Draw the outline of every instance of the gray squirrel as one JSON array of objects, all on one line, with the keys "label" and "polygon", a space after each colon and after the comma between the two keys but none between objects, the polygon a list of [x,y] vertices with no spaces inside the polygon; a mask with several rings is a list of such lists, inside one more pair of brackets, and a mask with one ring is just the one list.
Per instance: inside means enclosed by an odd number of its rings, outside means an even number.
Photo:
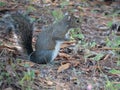
[{"label": "gray squirrel", "polygon": [[52,24],[44,28],[38,35],[38,37],[35,46],[35,51],[33,51],[32,44],[33,26],[28,19],[19,13],[13,13],[15,14],[10,14],[10,16],[8,17],[12,18],[6,21],[13,22],[15,23],[11,25],[15,34],[18,38],[18,39],[17,43],[21,46],[23,51],[26,52],[29,56],[30,61],[41,64],[44,64],[52,62],[55,59],[58,54],[60,49],[60,45],[65,41],[68,41],[70,39],[69,36],[69,32],[71,28],[76,28],[80,26],[80,22],[81,23],[79,18],[74,16],[75,15],[66,15],[58,22],[54,24]]}]

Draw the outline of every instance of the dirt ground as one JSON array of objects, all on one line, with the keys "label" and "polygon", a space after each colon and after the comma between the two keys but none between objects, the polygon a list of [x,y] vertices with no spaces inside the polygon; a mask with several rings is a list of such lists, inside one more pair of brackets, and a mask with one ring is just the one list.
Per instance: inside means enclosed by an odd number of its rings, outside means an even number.
[{"label": "dirt ground", "polygon": [[[112,30],[112,24],[120,22],[120,4],[119,0],[115,2],[105,2],[101,0],[70,0],[69,2],[60,0],[45,0],[44,2],[41,0],[1,0],[0,2],[4,2],[8,4],[4,5],[0,3],[0,16],[16,11],[19,11],[24,13],[27,12],[29,16],[33,19],[38,20],[35,22],[34,37],[35,40],[37,34],[42,30],[42,27],[50,24],[55,21],[51,13],[54,10],[60,10],[64,13],[72,13],[77,15],[81,17],[82,23],[74,33],[70,34],[75,38],[68,42],[65,42],[61,47],[60,53],[52,64],[44,64],[46,65],[32,63],[28,60],[18,58],[18,54],[10,47],[5,46],[1,45],[0,48],[0,90],[120,90],[120,52],[120,42],[120,37],[115,33],[119,33],[119,29]],[[119,38],[117,42],[119,45],[116,47],[116,38]],[[35,42],[33,39],[33,45]],[[119,26],[120,24],[116,24]]]}]

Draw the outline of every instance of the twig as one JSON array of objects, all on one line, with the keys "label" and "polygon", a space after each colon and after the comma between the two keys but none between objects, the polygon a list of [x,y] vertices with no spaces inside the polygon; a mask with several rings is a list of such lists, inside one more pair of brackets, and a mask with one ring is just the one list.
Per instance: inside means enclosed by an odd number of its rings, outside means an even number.
[{"label": "twig", "polygon": [[120,48],[114,48],[106,47],[102,47],[104,48],[100,48],[100,50],[113,50],[120,51]]}]

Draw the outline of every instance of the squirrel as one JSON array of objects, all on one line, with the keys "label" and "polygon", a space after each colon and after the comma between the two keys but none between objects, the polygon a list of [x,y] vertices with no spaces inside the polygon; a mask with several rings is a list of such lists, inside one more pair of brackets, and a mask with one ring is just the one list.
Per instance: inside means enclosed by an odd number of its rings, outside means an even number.
[{"label": "squirrel", "polygon": [[32,61],[36,63],[41,63],[43,64],[52,62],[56,57],[58,54],[60,47],[60,46],[64,41],[68,41],[70,39],[69,36],[69,32],[71,28],[78,28],[76,27],[80,26],[80,19],[72,15],[66,15],[63,19],[56,23],[48,26],[49,27],[44,28],[44,30],[41,30],[43,31],[39,33],[38,38],[36,42],[35,49],[37,50],[35,51],[31,54],[31,59],[30,57],[31,61]]},{"label": "squirrel", "polygon": [[[12,19],[6,20],[13,23],[12,27],[13,31],[17,37],[18,38],[18,42],[17,43],[21,46],[23,51],[27,53],[29,56],[30,61],[41,64],[45,64],[50,63],[55,59],[58,54],[60,49],[60,45],[65,41],[68,41],[70,39],[69,36],[69,32],[71,28],[76,28],[80,26],[80,22],[81,23],[79,18],[74,16],[75,15],[66,15],[58,22],[48,26],[43,29],[38,35],[38,37],[35,46],[35,51],[33,51],[32,44],[33,27],[33,26],[28,19],[19,13],[14,13],[16,14],[10,14],[10,16],[8,16]],[[7,16],[6,18],[8,18]],[[12,21],[9,21],[10,20]]]}]

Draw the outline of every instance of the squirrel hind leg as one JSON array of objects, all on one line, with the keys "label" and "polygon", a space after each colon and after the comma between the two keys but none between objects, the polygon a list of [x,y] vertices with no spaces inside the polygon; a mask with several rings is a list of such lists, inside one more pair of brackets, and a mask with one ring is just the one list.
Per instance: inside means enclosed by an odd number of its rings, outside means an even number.
[{"label": "squirrel hind leg", "polygon": [[30,60],[35,63],[42,64],[46,64],[51,62],[52,60],[52,54],[53,50],[42,50],[40,51],[34,51],[30,56]]}]

